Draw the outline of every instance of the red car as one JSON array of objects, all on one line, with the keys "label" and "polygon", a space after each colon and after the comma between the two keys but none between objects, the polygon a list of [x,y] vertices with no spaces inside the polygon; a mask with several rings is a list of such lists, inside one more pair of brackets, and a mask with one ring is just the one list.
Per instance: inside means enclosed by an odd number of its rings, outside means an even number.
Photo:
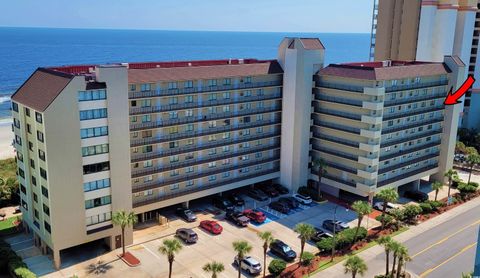
[{"label": "red car", "polygon": [[243,211],[243,214],[249,218],[250,220],[260,224],[261,223],[263,223],[266,219],[266,217],[264,213],[257,210],[247,209]]},{"label": "red car", "polygon": [[223,227],[215,221],[209,220],[205,220],[200,222],[200,227],[208,231],[213,234],[221,234],[222,230],[223,232]]}]

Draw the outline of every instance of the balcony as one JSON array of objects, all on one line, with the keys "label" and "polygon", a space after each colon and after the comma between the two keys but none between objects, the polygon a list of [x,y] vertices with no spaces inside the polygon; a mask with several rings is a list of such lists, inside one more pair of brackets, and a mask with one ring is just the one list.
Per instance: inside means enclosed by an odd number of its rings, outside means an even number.
[{"label": "balcony", "polygon": [[267,158],[259,159],[242,164],[234,165],[229,166],[220,168],[218,167],[213,170],[199,173],[195,173],[187,175],[180,175],[177,177],[165,179],[162,181],[155,181],[148,183],[143,184],[139,186],[133,186],[132,191],[134,193],[156,188],[190,180],[201,178],[216,174],[247,167],[264,164],[276,161],[280,159],[280,155],[279,154],[275,156]]},{"label": "balcony", "polygon": [[358,159],[358,163],[369,166],[373,166],[371,167],[378,165],[379,161],[379,159],[377,158],[373,158],[361,156],[359,156]]},{"label": "balcony", "polygon": [[373,125],[377,125],[382,123],[382,117],[381,115],[375,116],[366,115],[362,115],[361,117],[361,121],[364,123],[367,123]]},{"label": "balcony", "polygon": [[438,167],[438,163],[434,163],[434,164],[426,166],[416,170],[409,172],[403,173],[395,177],[381,181],[380,180],[377,184],[377,187],[381,187],[392,183],[421,173],[424,172],[434,169]]},{"label": "balcony", "polygon": [[337,124],[328,122],[322,121],[315,119],[314,118],[313,124],[316,126],[323,127],[331,129],[343,131],[349,133],[360,135],[361,129],[359,128],[351,127]]},{"label": "balcony", "polygon": [[378,172],[380,174],[386,173],[393,170],[399,169],[403,167],[407,166],[433,158],[438,157],[440,153],[437,151],[414,159],[397,164],[387,167],[384,168],[380,168]]},{"label": "balcony", "polygon": [[274,167],[276,168],[261,171],[257,171],[254,173],[235,178],[219,181],[221,182],[210,183],[204,186],[197,186],[186,190],[182,190],[178,192],[167,194],[160,196],[155,196],[138,202],[134,202],[133,205],[134,208],[162,201],[173,198],[179,197],[198,192],[219,187],[244,180],[274,173],[279,172],[279,167]]},{"label": "balcony", "polygon": [[382,110],[384,106],[383,103],[384,102],[379,102],[363,101],[362,108],[372,110]]},{"label": "balcony", "polygon": [[348,181],[326,174],[321,177],[327,179],[334,181],[338,183],[347,185],[351,187],[356,187],[356,183],[351,181]]},{"label": "balcony", "polygon": [[358,169],[357,171],[357,175],[362,178],[370,180],[376,179],[377,177],[377,173],[376,171],[372,172],[370,172]]},{"label": "balcony", "polygon": [[189,146],[167,150],[149,153],[138,155],[133,155],[130,162],[136,162],[163,157],[191,152],[195,152],[207,149],[219,147],[229,145],[235,144],[267,138],[275,137],[280,136],[280,130],[277,131],[246,136],[241,136],[238,138],[231,138],[214,141],[205,144],[199,145],[196,144]]},{"label": "balcony", "polygon": [[337,104],[341,104],[353,106],[358,107],[362,107],[362,100],[344,99],[346,98],[335,97],[327,96],[319,93],[315,93],[315,97],[314,101],[321,101],[333,103]]},{"label": "balcony", "polygon": [[403,98],[405,99],[391,100],[385,101],[384,106],[387,107],[411,103],[418,102],[426,100],[431,100],[436,99],[445,98],[446,94],[445,92],[439,92],[441,93],[437,93],[429,95],[421,96],[409,97]]},{"label": "balcony", "polygon": [[414,84],[400,85],[388,87],[384,88],[386,93],[393,92],[402,91],[416,89],[432,87],[449,85],[448,84],[448,80],[443,80],[439,81],[431,82],[418,83]]},{"label": "balcony", "polygon": [[[356,174],[357,173],[357,169],[345,166],[335,163],[334,163],[329,162],[325,163],[327,167],[336,169],[342,171],[348,172],[352,174]],[[313,170],[312,169],[312,174],[313,173],[317,175],[319,173]]]},{"label": "balcony", "polygon": [[382,135],[404,130],[408,129],[427,125],[432,124],[443,122],[444,118],[443,114],[442,116],[433,118],[425,121],[417,121],[413,123],[406,125],[403,124],[399,125],[394,125],[390,127],[382,129]]},{"label": "balcony", "polygon": [[129,92],[129,99],[134,99],[156,97],[171,96],[188,94],[203,93],[224,91],[255,88],[270,87],[282,86],[284,81],[280,80],[279,81],[259,82],[238,84],[234,85],[212,86],[208,86],[177,89],[172,89],[154,90],[139,92]]},{"label": "balcony", "polygon": [[209,128],[205,130],[199,131],[188,131],[165,135],[158,137],[145,138],[141,139],[136,139],[131,141],[131,147],[161,143],[183,139],[191,138],[221,133],[230,131],[254,128],[262,126],[276,125],[281,123],[281,121],[278,117],[278,119],[263,120],[259,121],[255,121],[247,123],[243,123],[234,125],[228,125],[219,127]]},{"label": "balcony", "polygon": [[369,130],[362,129],[360,134],[361,136],[373,139],[376,139],[381,138],[381,131]]},{"label": "balcony", "polygon": [[255,96],[234,98],[218,100],[209,100],[201,102],[197,102],[177,104],[172,104],[168,105],[147,107],[139,108],[130,108],[130,115],[136,115],[156,113],[165,112],[184,109],[197,108],[215,106],[230,104],[244,103],[251,102],[277,99],[281,99],[282,95],[281,93],[275,93],[273,94],[267,94],[259,96]]},{"label": "balcony", "polygon": [[333,143],[340,144],[351,147],[356,148],[357,148],[359,147],[359,143],[345,139],[327,135],[315,132],[313,134],[313,138],[316,139],[328,141]]},{"label": "balcony", "polygon": [[149,122],[137,124],[130,124],[130,131],[136,131],[146,129],[152,129],[160,127],[165,127],[185,124],[198,122],[202,122],[221,119],[253,115],[265,113],[276,112],[281,112],[281,105],[275,105],[271,107],[258,108],[252,109],[246,109],[243,111],[230,112],[222,113],[218,113],[200,116],[184,117],[173,119],[169,119],[153,122]]},{"label": "balcony", "polygon": [[408,136],[408,135],[401,139],[396,140],[389,142],[383,143],[381,144],[381,148],[382,148],[395,145],[422,138],[435,135],[440,134],[443,132],[443,129],[441,128],[439,129],[424,133],[413,136]]},{"label": "balcony", "polygon": [[386,121],[396,119],[403,118],[411,116],[423,114],[432,112],[439,111],[444,109],[444,105],[442,104],[443,105],[438,105],[424,109],[416,110],[408,112],[402,112],[391,114],[386,114],[384,115],[383,120]]},{"label": "balcony", "polygon": [[156,167],[147,168],[146,170],[142,170],[132,171],[131,177],[136,178],[148,175],[164,172],[187,167],[192,166],[204,164],[211,162],[225,159],[230,158],[234,158],[239,156],[261,152],[265,151],[274,150],[280,148],[280,142],[277,142],[266,145],[262,145],[262,147],[252,147],[237,151],[233,152],[227,152],[216,155],[210,155],[200,159],[193,159],[180,162],[171,163],[167,165]]},{"label": "balcony", "polygon": [[363,93],[364,91],[364,87],[360,86],[356,86],[343,84],[331,83],[327,82],[323,82],[317,81],[316,83],[316,87],[324,88],[333,89],[351,92],[359,93]]},{"label": "balcony", "polygon": [[362,150],[368,152],[378,152],[380,149],[380,145],[378,144],[372,144],[364,143],[360,143],[359,146],[360,150]]},{"label": "balcony", "polygon": [[314,112],[322,114],[324,114],[348,119],[360,121],[362,117],[362,115],[351,113],[336,110],[320,108],[315,107],[315,108]]},{"label": "balcony", "polygon": [[333,150],[326,148],[313,145],[312,150],[325,153],[331,155],[339,157],[353,161],[357,162],[359,156],[351,154],[335,150]]},{"label": "balcony", "polygon": [[393,158],[398,157],[415,152],[421,150],[427,149],[433,147],[438,146],[442,143],[441,142],[439,139],[438,141],[426,144],[416,147],[400,151],[392,154],[380,156],[380,161],[383,161],[388,160]]}]

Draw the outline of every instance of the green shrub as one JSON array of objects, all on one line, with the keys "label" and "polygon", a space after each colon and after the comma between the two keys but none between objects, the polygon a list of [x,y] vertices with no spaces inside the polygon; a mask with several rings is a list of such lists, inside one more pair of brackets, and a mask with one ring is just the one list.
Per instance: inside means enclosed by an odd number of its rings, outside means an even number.
[{"label": "green shrub", "polygon": [[470,182],[469,185],[474,186],[476,188],[480,187],[479,186],[479,183],[475,182]]},{"label": "green shrub", "polygon": [[[339,233],[337,235],[336,247],[339,248],[346,246],[347,246],[354,243],[354,237],[356,232],[356,228],[348,228],[350,229],[346,229]],[[358,233],[357,237],[357,241],[363,240],[367,235],[367,231],[364,227],[360,227]]]},{"label": "green shrub", "polygon": [[375,218],[378,221],[382,223],[383,220],[385,224],[385,226],[390,226],[393,222],[394,218],[390,215],[386,214],[384,215],[380,215]]},{"label": "green shrub", "polygon": [[321,253],[325,253],[330,252],[333,248],[333,238],[323,238],[323,239],[317,242],[316,245],[319,250]]},{"label": "green shrub", "polygon": [[465,195],[470,193],[474,193],[477,189],[478,188],[470,183],[471,184],[461,183],[460,183],[458,187],[456,188],[459,190],[460,194]]},{"label": "green shrub", "polygon": [[310,265],[314,259],[315,257],[315,255],[309,252],[304,252],[302,255],[301,260],[303,265],[306,266]]},{"label": "green shrub", "polygon": [[17,277],[18,278],[36,278],[37,276],[27,268],[25,267],[16,268],[14,272]]},{"label": "green shrub", "polygon": [[435,211],[439,209],[437,208],[443,207],[445,204],[444,203],[440,201],[436,201],[430,200],[431,201],[427,201],[431,206],[433,211]]},{"label": "green shrub", "polygon": [[425,203],[420,203],[419,205],[422,210],[421,214],[428,214],[432,212],[433,210],[433,208],[431,204],[427,202],[423,202]]},{"label": "green shrub", "polygon": [[406,221],[411,222],[415,222],[418,215],[422,213],[422,209],[420,206],[412,204],[409,204],[405,206],[403,210],[404,216]]},{"label": "green shrub", "polygon": [[268,269],[269,273],[276,277],[280,275],[285,269],[286,267],[286,262],[282,260],[278,259],[275,259],[271,261],[268,267]]}]

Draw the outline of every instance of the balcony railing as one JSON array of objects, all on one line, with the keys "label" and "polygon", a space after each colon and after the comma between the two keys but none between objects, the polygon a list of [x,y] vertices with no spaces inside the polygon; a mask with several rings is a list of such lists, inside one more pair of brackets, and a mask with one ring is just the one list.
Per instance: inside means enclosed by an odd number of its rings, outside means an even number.
[{"label": "balcony railing", "polygon": [[445,92],[439,92],[441,93],[437,93],[423,96],[408,97],[401,99],[392,100],[388,100],[384,102],[384,107],[390,107],[392,106],[405,104],[422,101],[426,100],[430,100],[442,98],[445,98],[446,94]]},{"label": "balcony railing", "polygon": [[135,115],[156,113],[177,110],[185,109],[206,107],[223,105],[228,104],[233,104],[250,102],[268,100],[278,99],[282,97],[282,93],[276,93],[272,94],[267,94],[259,96],[254,96],[234,98],[218,100],[209,100],[201,102],[196,102],[177,104],[164,105],[160,106],[155,106],[139,108],[130,108],[130,115]]},{"label": "balcony railing", "polygon": [[230,184],[236,182],[241,181],[252,178],[256,178],[261,176],[279,172],[279,167],[274,167],[273,169],[269,169],[261,171],[256,171],[251,174],[229,179],[228,180],[222,179],[223,180],[218,182],[212,183],[207,184],[209,185],[196,186],[189,189],[183,190],[173,193],[163,195],[159,196],[154,196],[150,198],[137,202],[134,201],[133,206],[134,208],[166,200],[198,192],[218,187]]},{"label": "balcony railing", "polygon": [[379,160],[382,161],[388,160],[393,158],[402,156],[408,154],[418,151],[426,149],[433,147],[438,146],[441,144],[441,141],[439,140],[436,141],[431,143],[426,144],[416,147],[404,150],[402,150],[398,152],[386,155],[381,155]]},{"label": "balcony railing", "polygon": [[315,119],[314,120],[314,125],[321,127],[325,127],[328,128],[342,131],[355,134],[360,135],[361,131],[361,129],[359,128],[351,127],[333,123],[322,121]]},{"label": "balcony railing", "polygon": [[386,173],[393,170],[399,169],[405,166],[407,166],[423,161],[433,158],[438,157],[439,155],[439,151],[435,151],[437,152],[430,153],[426,155],[421,156],[417,158],[407,161],[384,168],[380,168],[378,172],[380,174]]},{"label": "balcony railing", "polygon": [[362,107],[363,105],[363,101],[359,100],[347,99],[344,98],[327,96],[319,93],[315,93],[315,99],[313,100],[320,101],[324,101],[332,103],[336,103],[354,106],[357,107]]},{"label": "balcony railing", "polygon": [[416,89],[431,87],[448,85],[448,80],[439,80],[441,81],[429,82],[418,83],[412,84],[400,85],[388,87],[384,88],[386,93],[400,91]]},{"label": "balcony railing", "polygon": [[444,118],[443,114],[442,116],[438,117],[438,116],[432,119],[422,121],[418,121],[407,125],[401,124],[403,125],[395,125],[391,127],[383,128],[382,131],[382,135],[391,133],[412,128],[423,126],[436,123],[443,122]]},{"label": "balcony railing", "polygon": [[130,162],[136,162],[163,157],[185,153],[191,152],[195,152],[207,149],[230,145],[235,144],[273,137],[280,136],[280,130],[276,130],[272,132],[263,133],[246,136],[241,136],[238,138],[231,138],[214,141],[201,145],[195,144],[188,146],[180,148],[176,148],[168,150],[160,151],[138,155],[133,155]]},{"label": "balcony railing", "polygon": [[313,133],[313,138],[324,140],[335,143],[337,143],[351,147],[358,148],[359,148],[359,144],[358,142],[354,142],[346,139],[336,137],[318,133],[316,132]]},{"label": "balcony railing", "polygon": [[188,131],[165,135],[158,137],[145,138],[139,139],[135,139],[131,141],[131,147],[160,143],[178,140],[203,136],[237,130],[273,125],[281,123],[281,118],[276,119],[262,120],[239,124],[208,128],[208,129],[200,131]]},{"label": "balcony railing", "polygon": [[186,124],[191,123],[198,122],[202,122],[221,119],[237,117],[253,115],[260,114],[264,113],[277,112],[281,111],[281,105],[273,105],[275,106],[260,108],[250,109],[246,109],[243,111],[239,111],[222,113],[218,113],[200,116],[184,117],[173,119],[169,119],[153,122],[149,122],[137,124],[130,124],[130,131],[136,131],[146,129],[151,129],[155,128]]},{"label": "balcony railing", "polygon": [[410,141],[435,135],[440,134],[444,131],[443,130],[442,128],[420,134],[413,136],[408,136],[408,135],[403,138],[396,140],[395,140],[388,142],[382,143],[380,147],[382,148],[392,146],[398,144],[404,143]]},{"label": "balcony railing", "polygon": [[387,179],[382,181],[380,181],[377,183],[377,187],[381,187],[400,180],[413,176],[420,173],[428,171],[437,167],[438,167],[438,162],[433,164],[432,164],[410,172],[403,173],[399,175],[392,178]]},{"label": "balcony railing", "polygon": [[195,173],[187,175],[180,175],[177,177],[165,179],[162,181],[154,181],[150,183],[146,183],[138,186],[133,185],[132,192],[134,193],[156,188],[190,180],[192,180],[209,176],[242,168],[269,163],[280,159],[280,154],[274,155],[276,156],[261,159],[257,159],[253,161],[250,160],[248,163],[238,164],[225,167],[218,167],[211,171],[207,171],[199,173]]},{"label": "balcony railing", "polygon": [[277,81],[261,82],[247,83],[227,85],[213,86],[207,86],[187,88],[175,89],[164,89],[154,90],[139,92],[129,92],[129,99],[156,97],[171,96],[187,94],[202,93],[235,90],[242,89],[246,89],[267,87],[282,86],[283,82],[281,79]]},{"label": "balcony railing", "polygon": [[317,82],[316,85],[317,87],[333,89],[341,90],[346,91],[354,92],[359,93],[363,93],[364,91],[364,87],[351,85],[338,84],[334,83],[324,82]]},{"label": "balcony railing", "polygon": [[360,121],[361,119],[361,115],[357,114],[340,111],[322,108],[319,108],[315,107],[314,112],[329,115],[334,116],[356,120]]},{"label": "balcony railing", "polygon": [[356,169],[342,165],[335,163],[334,163],[329,162],[325,163],[327,167],[329,167],[343,171],[351,173],[356,175],[357,173],[357,169]]},{"label": "balcony railing", "polygon": [[131,178],[136,178],[157,173],[159,173],[192,166],[209,163],[210,162],[231,158],[239,157],[240,156],[272,150],[280,148],[280,142],[276,142],[265,145],[261,145],[261,147],[254,147],[246,148],[242,150],[238,150],[234,152],[225,152],[220,154],[207,156],[204,158],[196,159],[192,159],[181,162],[177,162],[162,166],[157,167],[153,167],[141,170],[132,171]]},{"label": "balcony railing", "polygon": [[337,177],[329,175],[330,174],[325,174],[323,177],[327,179],[329,179],[339,183],[347,185],[351,187],[356,187],[356,183],[355,183],[351,181],[347,181]]},{"label": "balcony railing", "polygon": [[431,112],[439,111],[444,109],[444,105],[443,104],[441,105],[436,105],[436,106],[423,109],[419,110],[416,110],[408,112],[401,112],[393,114],[387,114],[383,116],[383,120],[386,121],[396,119],[403,118],[416,115],[423,114]]},{"label": "balcony railing", "polygon": [[325,153],[331,155],[344,158],[349,160],[356,161],[354,162],[358,161],[358,155],[353,155],[348,153],[340,152],[342,151],[333,150],[326,148],[313,145],[313,150]]}]

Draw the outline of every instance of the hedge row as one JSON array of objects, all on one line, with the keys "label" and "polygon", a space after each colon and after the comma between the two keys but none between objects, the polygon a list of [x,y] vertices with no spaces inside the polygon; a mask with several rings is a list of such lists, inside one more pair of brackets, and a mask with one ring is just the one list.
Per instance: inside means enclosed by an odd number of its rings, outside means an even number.
[{"label": "hedge row", "polygon": [[37,277],[34,273],[29,270],[27,266],[22,260],[10,247],[6,242],[0,240],[0,269],[3,273],[7,271],[12,274],[13,274],[18,278],[35,278]]},{"label": "hedge row", "polygon": [[[354,239],[356,228],[350,228],[338,233],[335,238],[335,249],[341,249],[350,245],[354,243]],[[316,244],[320,252],[330,252],[333,248],[333,238],[324,238]],[[367,231],[364,227],[360,227],[357,237],[356,241],[360,241],[367,237]]]}]

